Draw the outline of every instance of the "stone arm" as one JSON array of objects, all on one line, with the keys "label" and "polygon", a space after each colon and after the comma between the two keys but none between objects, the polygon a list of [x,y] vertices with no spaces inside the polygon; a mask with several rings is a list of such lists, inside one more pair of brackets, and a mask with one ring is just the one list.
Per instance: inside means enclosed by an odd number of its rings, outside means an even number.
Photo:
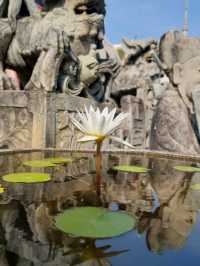
[{"label": "stone arm", "polygon": [[29,12],[30,15],[32,15],[36,12],[38,11],[37,6],[34,0],[9,0],[8,11],[8,18],[14,28],[16,27],[16,23],[17,17],[20,12],[22,5],[23,1],[25,1],[25,3]]},{"label": "stone arm", "polygon": [[16,20],[18,14],[19,14],[22,4],[22,0],[9,0],[8,13],[8,19],[11,21]]},{"label": "stone arm", "polygon": [[33,89],[44,90],[50,92],[54,90],[63,90],[63,84],[61,89],[58,86],[58,81],[63,78],[63,71],[64,63],[66,63],[69,71],[64,75],[65,81],[68,76],[72,74],[73,76],[73,67],[74,63],[78,63],[78,59],[72,52],[67,34],[60,29],[50,25],[47,30],[39,32],[36,24],[33,29],[31,39],[31,45],[28,50],[23,50],[23,56],[30,56],[34,54],[34,53],[38,54],[38,58],[33,70],[31,77],[28,83],[25,88],[30,90]]},{"label": "stone arm", "polygon": [[82,55],[78,57],[78,61],[71,60],[71,65],[73,62],[75,73],[73,76],[72,71],[67,71],[66,76],[62,84],[62,88],[61,90],[68,94],[75,95],[79,95],[83,90],[83,95],[90,97],[95,98],[95,100],[100,102],[104,100],[107,87],[109,80],[115,76],[118,72],[119,66],[115,61],[109,58],[105,51],[101,50],[101,55],[94,50],[87,55]]}]

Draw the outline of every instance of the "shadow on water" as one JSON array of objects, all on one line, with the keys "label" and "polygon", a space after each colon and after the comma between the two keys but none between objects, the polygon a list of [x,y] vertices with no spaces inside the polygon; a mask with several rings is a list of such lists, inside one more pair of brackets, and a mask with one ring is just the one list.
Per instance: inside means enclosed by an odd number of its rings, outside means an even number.
[{"label": "shadow on water", "polygon": [[[119,155],[102,155],[102,165],[100,174],[95,175],[95,159],[93,154],[85,155],[73,153],[69,154],[50,152],[48,154],[36,152],[37,153],[29,153],[0,156],[0,167],[1,175],[16,172],[36,171],[23,165],[23,161],[56,156],[72,156],[75,161],[71,164],[65,164],[52,168],[37,169],[37,171],[49,173],[53,178],[50,182],[38,184],[11,184],[1,181],[2,185],[6,188],[6,192],[0,195],[0,247],[1,253],[0,258],[4,265],[17,265],[21,263],[28,266],[34,263],[44,265],[51,263],[51,265],[102,265],[127,266],[132,265],[133,261],[140,261],[141,265],[152,265],[169,265],[167,262],[169,258],[173,258],[174,264],[185,266],[184,262],[180,264],[181,257],[193,258],[193,242],[189,241],[193,238],[193,228],[196,223],[200,206],[199,192],[191,189],[192,184],[200,183],[200,175],[196,173],[185,173],[176,171],[173,166],[186,163],[179,161],[175,161],[167,159],[156,159],[143,156],[128,155],[123,156]],[[82,206],[100,206],[116,210],[122,210],[137,217],[137,224],[136,229],[123,236],[104,240],[79,239],[65,234],[55,228],[54,223],[54,216],[69,208]],[[142,165],[152,170],[147,173],[138,174],[113,171],[112,166],[120,164]],[[162,257],[157,256],[162,253]],[[193,164],[188,162],[187,165]]]}]

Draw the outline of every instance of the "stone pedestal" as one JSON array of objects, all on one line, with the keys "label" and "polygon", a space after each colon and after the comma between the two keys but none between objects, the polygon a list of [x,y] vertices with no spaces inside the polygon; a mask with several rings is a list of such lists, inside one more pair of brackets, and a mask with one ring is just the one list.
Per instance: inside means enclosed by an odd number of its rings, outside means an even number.
[{"label": "stone pedestal", "polygon": [[[83,145],[81,147],[77,145],[76,139],[80,136],[80,132],[77,131],[69,121],[69,115],[76,116],[76,111],[82,109],[84,105],[96,104],[92,100],[79,97],[74,97],[63,94],[50,93],[46,94],[41,92],[11,91],[2,91],[0,94],[0,148],[46,148],[50,147],[78,149],[87,147]],[[88,149],[91,144],[87,145]]]}]

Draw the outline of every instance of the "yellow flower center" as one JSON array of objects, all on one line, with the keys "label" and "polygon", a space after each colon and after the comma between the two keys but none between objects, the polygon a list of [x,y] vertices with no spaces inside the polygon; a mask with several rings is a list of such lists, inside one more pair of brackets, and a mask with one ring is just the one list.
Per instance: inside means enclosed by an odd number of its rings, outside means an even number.
[{"label": "yellow flower center", "polygon": [[90,132],[86,135],[94,136],[97,137],[97,141],[101,142],[102,141],[108,136],[104,135],[100,135],[94,132]]}]

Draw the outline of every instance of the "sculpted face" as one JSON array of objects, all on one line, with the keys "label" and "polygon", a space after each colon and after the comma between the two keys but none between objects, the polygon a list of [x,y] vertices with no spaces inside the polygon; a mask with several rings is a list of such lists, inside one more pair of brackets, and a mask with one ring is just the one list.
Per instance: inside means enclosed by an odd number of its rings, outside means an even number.
[{"label": "sculpted face", "polygon": [[69,14],[70,22],[70,27],[69,37],[71,37],[72,49],[76,50],[76,54],[87,54],[91,48],[95,49],[102,48],[102,42],[104,34],[104,18],[105,12],[104,5],[104,1],[100,0],[77,0],[71,1],[73,0],[67,0],[65,6]]},{"label": "sculpted face", "polygon": [[192,91],[196,89],[196,88],[200,88],[200,56],[197,56],[189,60],[183,64],[178,63],[174,65],[174,81],[179,87],[181,91],[185,91],[185,93],[188,97],[190,100],[192,96]]}]

